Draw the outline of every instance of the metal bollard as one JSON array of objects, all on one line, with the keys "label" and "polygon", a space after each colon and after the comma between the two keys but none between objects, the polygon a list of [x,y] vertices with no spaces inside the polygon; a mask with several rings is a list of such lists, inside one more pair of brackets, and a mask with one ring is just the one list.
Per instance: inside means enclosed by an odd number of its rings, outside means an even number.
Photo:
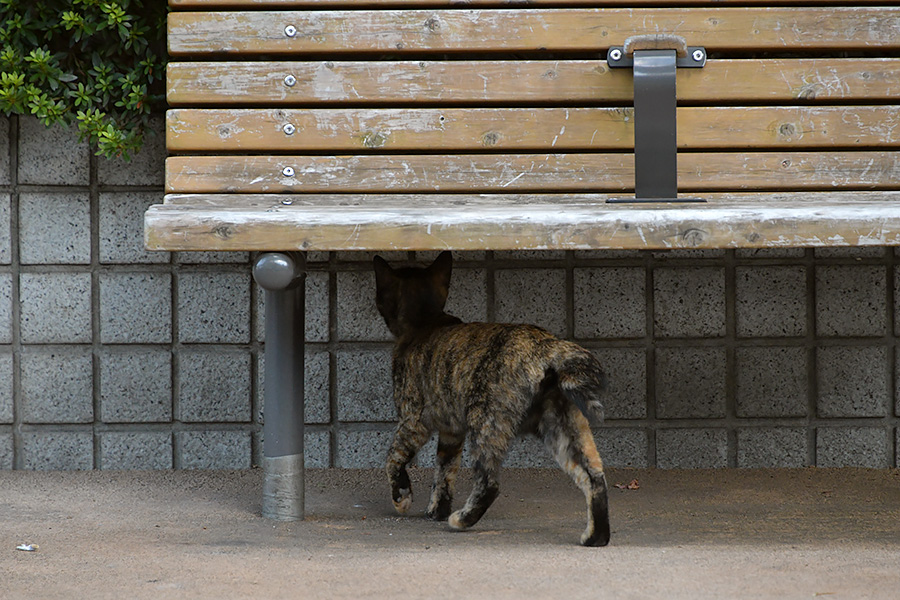
[{"label": "metal bollard", "polygon": [[304,422],[305,256],[297,253],[265,253],[258,258],[253,268],[254,278],[265,291],[265,308],[266,326],[265,357],[264,456],[263,461],[264,475],[262,513],[265,518],[285,521],[304,519]]}]

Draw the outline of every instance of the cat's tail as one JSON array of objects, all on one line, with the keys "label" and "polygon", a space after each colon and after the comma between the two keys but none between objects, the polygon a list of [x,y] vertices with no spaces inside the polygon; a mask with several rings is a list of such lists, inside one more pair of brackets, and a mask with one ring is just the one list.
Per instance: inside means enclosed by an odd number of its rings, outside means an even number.
[{"label": "cat's tail", "polygon": [[589,420],[598,422],[603,420],[603,409],[602,398],[607,386],[606,376],[598,360],[587,350],[573,343],[561,341],[558,352],[551,363],[551,367],[555,372],[558,379],[557,384],[564,396],[574,403],[577,407]]}]

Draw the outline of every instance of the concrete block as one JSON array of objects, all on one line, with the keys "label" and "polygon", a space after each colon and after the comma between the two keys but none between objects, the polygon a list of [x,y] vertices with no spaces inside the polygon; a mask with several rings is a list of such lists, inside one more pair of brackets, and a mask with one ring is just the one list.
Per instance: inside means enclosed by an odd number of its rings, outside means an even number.
[{"label": "concrete block", "polygon": [[645,418],[647,414],[647,398],[646,383],[647,379],[646,354],[644,349],[619,348],[591,349],[600,362],[607,376],[607,389],[603,398],[605,420],[630,419],[638,419]]},{"label": "concrete block", "polygon": [[88,185],[90,181],[89,165],[91,151],[88,143],[79,141],[77,128],[57,125],[47,128],[34,117],[19,117],[19,132],[18,183],[24,184],[71,185]]},{"label": "concrete block", "polygon": [[643,337],[646,333],[646,314],[645,269],[636,267],[611,267],[607,268],[574,269],[574,302],[575,338],[628,338]]},{"label": "concrete block", "polygon": [[245,272],[182,273],[178,278],[178,308],[179,340],[184,343],[248,343],[250,336],[250,277],[249,269]]},{"label": "concrete block", "polygon": [[726,353],[724,348],[714,348],[658,348],[656,352],[656,397],[657,417],[665,419],[692,418],[720,418],[725,416],[726,390]]},{"label": "concrete block", "polygon": [[22,264],[91,264],[91,228],[90,199],[87,192],[56,193],[52,192],[21,193],[19,201],[19,238],[20,260]]},{"label": "concrete block", "polygon": [[487,322],[487,303],[486,288],[487,276],[485,271],[481,269],[467,269],[457,268],[452,272],[450,291],[445,309],[447,313],[456,316],[466,322]]},{"label": "concrete block", "polygon": [[366,263],[370,266],[375,255],[380,256],[394,266],[398,266],[392,263],[402,263],[409,260],[411,253],[404,251],[338,251],[333,253],[336,260],[340,262],[349,262]]},{"label": "concrete block", "polygon": [[[329,272],[313,271],[307,273],[305,293],[305,320],[306,342],[326,342],[329,338]],[[265,341],[265,290],[257,285],[254,290],[257,303],[256,334],[256,340]]]},{"label": "concrete block", "polygon": [[8,185],[11,183],[10,162],[10,118],[5,116],[0,116],[0,185]]},{"label": "concrete block", "polygon": [[91,470],[94,464],[93,451],[93,434],[88,431],[36,431],[34,432],[23,432],[21,437],[22,445],[21,451],[23,467],[27,470]]},{"label": "concrete block", "polygon": [[331,466],[330,433],[327,431],[306,431],[304,437],[304,464],[306,468],[327,468]]},{"label": "concrete block", "polygon": [[497,322],[533,324],[544,328],[558,336],[566,336],[566,274],[564,269],[507,269],[495,271],[495,314]]},{"label": "concrete block", "polygon": [[503,466],[507,468],[558,468],[558,463],[543,442],[543,441],[533,436],[515,438],[510,445],[508,452],[504,459]]},{"label": "concrete block", "polygon": [[816,433],[816,466],[823,467],[849,467],[886,468],[892,465],[889,454],[889,430],[881,427],[838,427],[830,428],[819,427]]},{"label": "concrete block", "polygon": [[179,252],[175,254],[177,262],[181,264],[223,264],[227,263],[242,264],[249,264],[249,253],[245,252]]},{"label": "concrete block", "polygon": [[653,274],[654,284],[654,323],[656,335],[662,337],[716,337],[725,335],[725,282],[724,269],[713,267],[667,267],[655,269]]},{"label": "concrete block", "polygon": [[[143,140],[144,144],[139,152],[131,156],[131,161],[126,161],[122,158],[109,159],[103,158],[98,158],[97,169],[100,185],[162,186],[164,182],[164,169],[166,153],[165,136],[165,118],[163,114],[151,116],[149,126],[144,133]],[[157,202],[163,202],[161,196]]]},{"label": "concrete block", "polygon": [[755,249],[736,249],[735,252],[736,257],[741,258],[780,259],[781,258],[803,258],[806,253],[806,248],[759,248]]},{"label": "concrete block", "polygon": [[[900,335],[900,266],[894,267],[894,305],[893,309],[894,313],[894,335]],[[900,253],[898,253],[897,257],[900,257]],[[900,252],[900,248],[898,248],[898,252]]]},{"label": "concrete block", "polygon": [[807,436],[805,428],[777,427],[768,428],[760,427],[753,428],[740,428],[737,432],[737,466],[743,468],[797,468],[807,466]]},{"label": "concrete block", "polygon": [[12,329],[13,316],[12,313],[13,306],[12,295],[13,274],[4,273],[0,273],[0,344],[9,344],[13,342]]},{"label": "concrete block", "polygon": [[173,463],[172,434],[167,432],[108,432],[100,434],[100,468],[107,470],[159,470],[172,469]]},{"label": "concrete block", "polygon": [[105,348],[100,353],[100,418],[105,423],[168,422],[172,421],[172,379],[171,354],[168,349],[140,348],[113,349]]},{"label": "concrete block", "polygon": [[806,334],[807,311],[806,269],[802,266],[772,266],[770,267],[737,267],[735,271],[737,296],[736,307],[737,334],[742,337],[787,337],[802,336]]},{"label": "concrete block", "polygon": [[93,362],[90,349],[78,348],[22,352],[20,357],[21,405],[23,423],[90,423],[94,420],[93,399]]},{"label": "concrete block", "polygon": [[818,388],[817,411],[819,417],[830,418],[861,417],[882,417],[888,415],[890,392],[888,353],[886,347],[854,347],[821,347],[817,349],[817,372]]},{"label": "concrete block", "polygon": [[11,431],[3,429],[0,429],[0,470],[12,470],[14,465],[14,437]]},{"label": "concrete block", "polygon": [[816,288],[817,334],[821,336],[883,336],[886,329],[886,271],[885,267],[860,265],[861,266],[817,266],[816,271]]},{"label": "concrete block", "polygon": [[338,419],[343,422],[378,422],[393,421],[397,419],[397,413],[393,402],[391,372],[391,350],[339,350],[336,354],[336,365],[338,405],[337,410]]},{"label": "concrete block", "polygon": [[735,353],[737,387],[736,391],[737,413],[738,417],[802,417],[808,414],[808,353],[806,348],[798,347],[738,347]]},{"label": "concrete block", "polygon": [[699,429],[662,429],[657,431],[656,445],[657,451],[657,467],[664,469],[693,468],[723,468],[727,466],[727,431],[723,429],[703,428]]},{"label": "concrete block", "polygon": [[131,273],[118,271],[100,274],[100,337],[102,343],[167,343],[172,341],[172,308],[171,275],[167,273]]},{"label": "concrete block", "polygon": [[875,258],[884,256],[886,248],[877,246],[865,246],[863,247],[822,247],[814,249],[815,258]]},{"label": "concrete block", "polygon": [[337,338],[342,341],[388,341],[393,339],[376,307],[376,287],[374,270],[359,272],[337,272]]},{"label": "concrete block", "polygon": [[[11,260],[11,196],[8,194],[0,194],[0,264],[10,264]],[[0,122],[4,122],[1,118]]]},{"label": "concrete block", "polygon": [[383,468],[385,464],[390,445],[393,435],[393,431],[377,431],[365,430],[361,431],[339,430],[337,434],[337,449],[336,466],[340,468]]},{"label": "concrete block", "polygon": [[91,288],[91,275],[87,273],[29,273],[20,275],[21,339],[22,343],[90,343],[92,339]]},{"label": "concrete block", "polygon": [[[486,251],[453,251],[454,265],[457,265],[462,262],[481,261],[485,260],[486,255]],[[416,251],[414,254],[415,260],[423,265],[427,265],[435,260],[441,251],[435,250],[431,251]]]},{"label": "concrete block", "polygon": [[595,432],[595,442],[605,468],[649,468],[648,447],[648,433],[645,429],[627,428],[603,427]]},{"label": "concrete block", "polygon": [[[327,423],[331,422],[330,411],[329,391],[330,375],[330,353],[312,350],[308,347],[305,352],[304,383],[304,416],[306,424]],[[258,381],[257,389],[259,410],[257,419],[260,423],[264,423],[265,391],[265,353],[260,353],[258,357],[258,367],[257,371]]]},{"label": "concrete block", "polygon": [[251,357],[247,351],[222,348],[205,349],[182,349],[178,356],[178,419],[185,422],[251,422]]},{"label": "concrete block", "polygon": [[659,260],[672,259],[717,259],[725,256],[725,250],[719,249],[675,249],[671,250],[656,250],[650,252],[652,257]]},{"label": "concrete block", "polygon": [[10,351],[0,350],[0,423],[12,423],[14,419],[13,402],[14,402],[13,393],[14,371],[13,355]]},{"label": "concrete block", "polygon": [[149,205],[163,202],[161,194],[156,192],[108,192],[99,194],[99,259],[102,264],[165,263],[170,262],[171,256],[169,252],[153,252],[145,250],[143,244],[143,215]]},{"label": "concrete block", "polygon": [[180,468],[187,469],[246,469],[251,467],[251,435],[249,431],[231,430],[216,430],[212,431],[185,431],[176,433],[176,452],[180,459]]}]

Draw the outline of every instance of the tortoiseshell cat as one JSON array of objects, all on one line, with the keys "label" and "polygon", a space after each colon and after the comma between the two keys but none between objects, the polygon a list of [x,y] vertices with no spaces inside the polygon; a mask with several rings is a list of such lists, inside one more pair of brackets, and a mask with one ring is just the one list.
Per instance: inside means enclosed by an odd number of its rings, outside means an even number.
[{"label": "tortoiseshell cat", "polygon": [[[410,509],[412,494],[406,466],[436,429],[439,434],[434,484],[426,515],[434,520],[447,520],[455,530],[474,526],[499,494],[498,472],[513,437],[530,432],[542,438],[560,464],[586,495],[589,521],[580,541],[585,546],[605,546],[609,540],[607,484],[586,416],[602,412],[599,398],[604,387],[604,375],[597,360],[585,348],[556,338],[543,329],[528,325],[465,323],[443,311],[448,295],[452,264],[451,252],[443,252],[430,267],[393,269],[380,257],[374,257],[378,309],[397,341],[393,356],[393,389],[400,420],[388,455],[387,470],[394,507],[402,515]],[[463,508],[451,514],[452,491],[467,434],[475,462],[475,485]]]}]

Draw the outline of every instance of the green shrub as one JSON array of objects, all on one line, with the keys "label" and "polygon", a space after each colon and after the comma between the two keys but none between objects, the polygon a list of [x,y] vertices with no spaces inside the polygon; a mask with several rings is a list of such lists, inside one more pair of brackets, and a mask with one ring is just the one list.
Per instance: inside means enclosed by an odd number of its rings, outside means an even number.
[{"label": "green shrub", "polygon": [[140,148],[149,115],[153,110],[161,107],[164,99],[165,35],[166,1],[160,0],[0,0],[0,113],[35,115],[45,126],[77,124],[82,139],[87,139],[95,146],[98,155],[128,158]]}]

